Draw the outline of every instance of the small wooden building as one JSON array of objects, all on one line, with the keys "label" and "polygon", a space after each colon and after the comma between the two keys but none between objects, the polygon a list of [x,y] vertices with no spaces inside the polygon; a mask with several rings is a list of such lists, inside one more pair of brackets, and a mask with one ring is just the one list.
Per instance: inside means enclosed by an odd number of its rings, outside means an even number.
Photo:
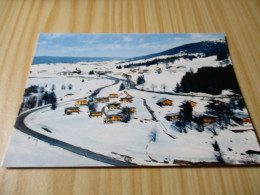
[{"label": "small wooden building", "polygon": [[76,105],[78,106],[83,105],[87,105],[88,103],[89,102],[85,99],[80,99],[82,100],[76,100]]},{"label": "small wooden building", "polygon": [[98,97],[100,98],[95,98],[95,102],[102,102],[100,103],[105,102],[109,102],[109,97]]},{"label": "small wooden building", "polygon": [[122,108],[122,113],[125,114],[131,114],[136,112],[136,108],[134,107],[126,107]]},{"label": "small wooden building", "polygon": [[94,111],[96,112],[90,112],[89,118],[90,116],[90,118],[93,117],[100,117],[98,116],[102,117],[103,113],[102,112],[98,112]]},{"label": "small wooden building", "polygon": [[169,114],[168,114],[164,117],[169,121],[175,121],[179,119],[180,118],[179,113],[171,113]]},{"label": "small wooden building", "polygon": [[79,107],[67,107],[69,108],[65,108],[65,112],[64,110],[65,114],[69,115],[75,112],[78,113],[79,113]]},{"label": "small wooden building", "polygon": [[99,76],[106,74],[102,71],[96,71],[95,73]]},{"label": "small wooden building", "polygon": [[218,117],[209,115],[204,114],[206,115],[203,115],[195,117],[192,119],[195,123],[206,126],[206,125],[210,124],[214,122],[217,122],[218,121]]},{"label": "small wooden building", "polygon": [[131,113],[135,113],[136,112],[136,108],[134,107],[129,107],[130,114]]},{"label": "small wooden building", "polygon": [[234,114],[234,116],[232,118],[234,121],[241,125],[248,123],[251,123],[251,117],[250,119],[249,115],[245,114]]},{"label": "small wooden building", "polygon": [[120,101],[125,102],[132,102],[132,97],[124,97],[123,99],[122,97]]},{"label": "small wooden building", "polygon": [[108,104],[108,108],[111,109],[120,109],[121,105],[120,103],[110,103],[112,104]]},{"label": "small wooden building", "polygon": [[160,98],[162,99],[158,100],[158,105],[163,106],[172,106],[173,105],[173,101],[169,99],[164,98]]},{"label": "small wooden building", "polygon": [[192,108],[196,107],[197,103],[193,101],[189,101],[190,104]]},{"label": "small wooden building", "polygon": [[111,123],[115,121],[121,121],[121,115],[117,114],[113,114],[115,115],[106,115],[105,120],[104,118],[104,123]]},{"label": "small wooden building", "polygon": [[209,102],[209,106],[222,106],[226,104],[225,102],[218,100],[214,100],[216,99],[212,100]]},{"label": "small wooden building", "polygon": [[109,94],[109,98],[118,98],[118,94]]}]

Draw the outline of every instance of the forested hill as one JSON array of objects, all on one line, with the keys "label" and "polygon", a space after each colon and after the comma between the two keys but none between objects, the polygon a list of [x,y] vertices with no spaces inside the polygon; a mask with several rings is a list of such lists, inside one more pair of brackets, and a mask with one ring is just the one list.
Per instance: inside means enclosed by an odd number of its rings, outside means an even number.
[{"label": "forested hill", "polygon": [[202,92],[211,94],[216,95],[221,94],[222,90],[229,89],[233,91],[233,92],[237,94],[241,94],[241,93],[235,74],[234,70],[232,65],[228,65],[224,67],[205,67],[199,68],[197,72],[196,73],[188,72],[184,75],[180,83],[181,90],[186,93],[193,92]]},{"label": "forested hill", "polygon": [[129,60],[133,61],[136,60],[147,59],[159,56],[168,55],[174,55],[180,53],[190,54],[201,53],[206,55],[204,56],[210,56],[214,55],[223,56],[224,59],[229,53],[227,45],[225,40],[220,39],[218,40],[205,41],[194,43],[188,44],[177,47],[158,53],[148,55],[144,56],[137,57],[129,59]]}]

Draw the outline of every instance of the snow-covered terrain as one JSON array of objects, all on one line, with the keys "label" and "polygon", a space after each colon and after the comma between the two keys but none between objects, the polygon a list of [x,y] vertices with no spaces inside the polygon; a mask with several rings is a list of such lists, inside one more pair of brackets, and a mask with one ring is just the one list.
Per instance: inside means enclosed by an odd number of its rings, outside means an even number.
[{"label": "snow-covered terrain", "polygon": [[5,166],[12,167],[57,167],[61,165],[61,162],[63,167],[82,166],[94,166],[92,167],[99,166],[112,166],[107,164],[87,158],[83,156],[67,151],[58,147],[53,146],[47,143],[41,141],[33,137],[27,135],[23,133],[16,129],[14,129],[9,145],[8,152],[6,152],[5,159],[1,166],[7,167]]},{"label": "snow-covered terrain", "polygon": [[[198,163],[222,163],[233,164],[260,163],[259,150],[259,144],[251,123],[239,124],[232,119],[232,124],[223,125],[217,121],[203,126],[203,130],[199,130],[199,125],[193,120],[181,132],[175,120],[170,121],[165,118],[170,114],[179,114],[185,102],[196,102],[192,110],[192,117],[200,117],[208,112],[207,106],[212,99],[226,104],[230,103],[230,96],[237,97],[231,90],[223,90],[221,95],[214,95],[203,93],[175,93],[176,86],[187,72],[196,73],[199,68],[209,66],[214,67],[227,66],[227,61],[218,61],[216,56],[203,57],[203,55],[196,54],[197,58],[191,60],[182,58],[178,53],[180,59],[170,63],[159,63],[155,65],[124,68],[127,63],[119,63],[119,61],[103,62],[84,62],[72,64],[41,64],[32,66],[29,78],[27,83],[27,87],[35,85],[43,87],[45,92],[54,92],[57,98],[56,106],[34,107],[32,112],[24,119],[24,124],[30,129],[41,134],[70,144],[120,161],[129,162],[137,165],[154,166],[159,165],[168,166]],[[107,166],[107,164],[95,161],[72,153],[65,150],[41,141],[15,130],[3,166]],[[118,114],[123,118],[127,116],[121,109],[127,107],[136,108],[135,112],[131,114],[130,121],[114,121],[105,124],[106,115]],[[88,101],[88,105],[80,105],[78,113],[65,114],[65,108],[75,107],[77,99],[84,98]],[[117,94],[118,97],[110,98],[108,102],[94,103],[95,98],[107,97],[111,94]],[[43,96],[44,92],[35,92],[25,98],[23,102],[28,102],[31,96],[37,97],[37,103]],[[89,106],[94,105],[95,111],[102,112],[102,116],[94,117],[89,115],[93,109]],[[234,113],[248,115],[247,109],[232,108]],[[172,100],[172,105],[163,106],[158,103],[162,99]],[[109,109],[107,104],[120,103],[120,109]],[[140,85],[136,85],[139,76],[144,78],[145,82]],[[152,59],[140,60],[131,63],[141,63],[153,60]],[[131,102],[120,101],[124,97],[132,98]],[[157,58],[163,59],[170,56],[161,56]],[[126,89],[120,89],[123,84]]]}]

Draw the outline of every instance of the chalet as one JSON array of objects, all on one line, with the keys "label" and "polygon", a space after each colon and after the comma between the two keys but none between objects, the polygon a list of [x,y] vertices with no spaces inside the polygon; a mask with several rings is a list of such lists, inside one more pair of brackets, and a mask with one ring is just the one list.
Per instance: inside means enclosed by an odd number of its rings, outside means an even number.
[{"label": "chalet", "polygon": [[112,104],[108,104],[108,108],[111,109],[120,109],[121,104],[119,103],[110,103]]},{"label": "chalet", "polygon": [[74,112],[79,113],[79,107],[67,107],[69,108],[65,108],[65,112],[64,110],[65,114],[69,115],[73,113]]},{"label": "chalet", "polygon": [[118,94],[109,94],[109,98],[118,98]]},{"label": "chalet", "polygon": [[131,114],[136,112],[136,108],[134,107],[125,107],[122,109],[122,113],[125,114]]},{"label": "chalet", "polygon": [[214,122],[217,122],[218,120],[219,119],[215,116],[207,115],[203,115],[195,117],[192,119],[195,123],[196,123],[200,125],[204,125],[205,126],[210,124]]},{"label": "chalet", "polygon": [[95,71],[95,73],[99,76],[106,74],[102,71]]},{"label": "chalet", "polygon": [[136,108],[134,107],[130,107],[128,108],[130,113],[135,113],[136,112]]},{"label": "chalet", "polygon": [[82,71],[76,68],[73,72],[72,70],[72,74],[81,74],[82,72]]},{"label": "chalet", "polygon": [[123,76],[127,79],[131,79],[133,77],[131,75],[123,73]]},{"label": "chalet", "polygon": [[104,118],[104,123],[111,123],[115,121],[121,121],[121,115],[117,114],[113,114],[115,115],[106,115],[105,120]]},{"label": "chalet", "polygon": [[234,116],[232,118],[234,121],[241,125],[248,123],[251,123],[251,117],[250,119],[249,115],[245,114],[234,114]]},{"label": "chalet", "polygon": [[196,107],[197,103],[193,101],[191,101],[189,102],[192,108]]},{"label": "chalet", "polygon": [[132,102],[132,97],[123,97],[125,98],[121,98],[120,101],[125,102]]},{"label": "chalet", "polygon": [[103,115],[103,113],[102,112],[92,111],[94,112],[90,112],[89,116],[90,118],[93,117],[98,117]]},{"label": "chalet", "polygon": [[[189,105],[190,104],[192,108],[196,107],[197,103],[193,101],[188,101]],[[184,108],[185,107],[185,103],[179,106],[180,108]]]},{"label": "chalet", "polygon": [[173,101],[169,99],[164,98],[160,98],[162,99],[158,100],[158,105],[163,106],[172,106],[173,105]]},{"label": "chalet", "polygon": [[98,97],[100,98],[95,98],[95,102],[109,102],[109,97]]},{"label": "chalet", "polygon": [[211,100],[209,104],[209,106],[221,106],[226,105],[226,103],[222,101],[216,100]]},{"label": "chalet", "polygon": [[76,105],[78,106],[83,105],[87,105],[88,103],[89,102],[85,99],[79,99],[81,100],[76,100]]},{"label": "chalet", "polygon": [[212,102],[217,106],[224,105],[226,104],[226,103],[222,101],[216,100]]},{"label": "chalet", "polygon": [[168,114],[164,117],[169,121],[174,121],[178,120],[180,116],[179,117],[179,113],[171,113],[169,114]]}]

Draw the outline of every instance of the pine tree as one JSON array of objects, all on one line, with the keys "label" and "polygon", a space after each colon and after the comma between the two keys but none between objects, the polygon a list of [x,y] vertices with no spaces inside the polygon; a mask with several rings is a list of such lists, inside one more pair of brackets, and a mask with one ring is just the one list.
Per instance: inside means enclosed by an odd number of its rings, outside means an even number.
[{"label": "pine tree", "polygon": [[177,92],[175,93],[179,93],[181,90],[181,88],[178,82],[176,85],[175,91]]},{"label": "pine tree", "polygon": [[125,89],[125,86],[122,82],[119,89],[121,91]]},{"label": "pine tree", "polygon": [[49,97],[51,105],[51,109],[54,110],[57,108],[57,101],[56,94],[53,92],[49,94]]}]

